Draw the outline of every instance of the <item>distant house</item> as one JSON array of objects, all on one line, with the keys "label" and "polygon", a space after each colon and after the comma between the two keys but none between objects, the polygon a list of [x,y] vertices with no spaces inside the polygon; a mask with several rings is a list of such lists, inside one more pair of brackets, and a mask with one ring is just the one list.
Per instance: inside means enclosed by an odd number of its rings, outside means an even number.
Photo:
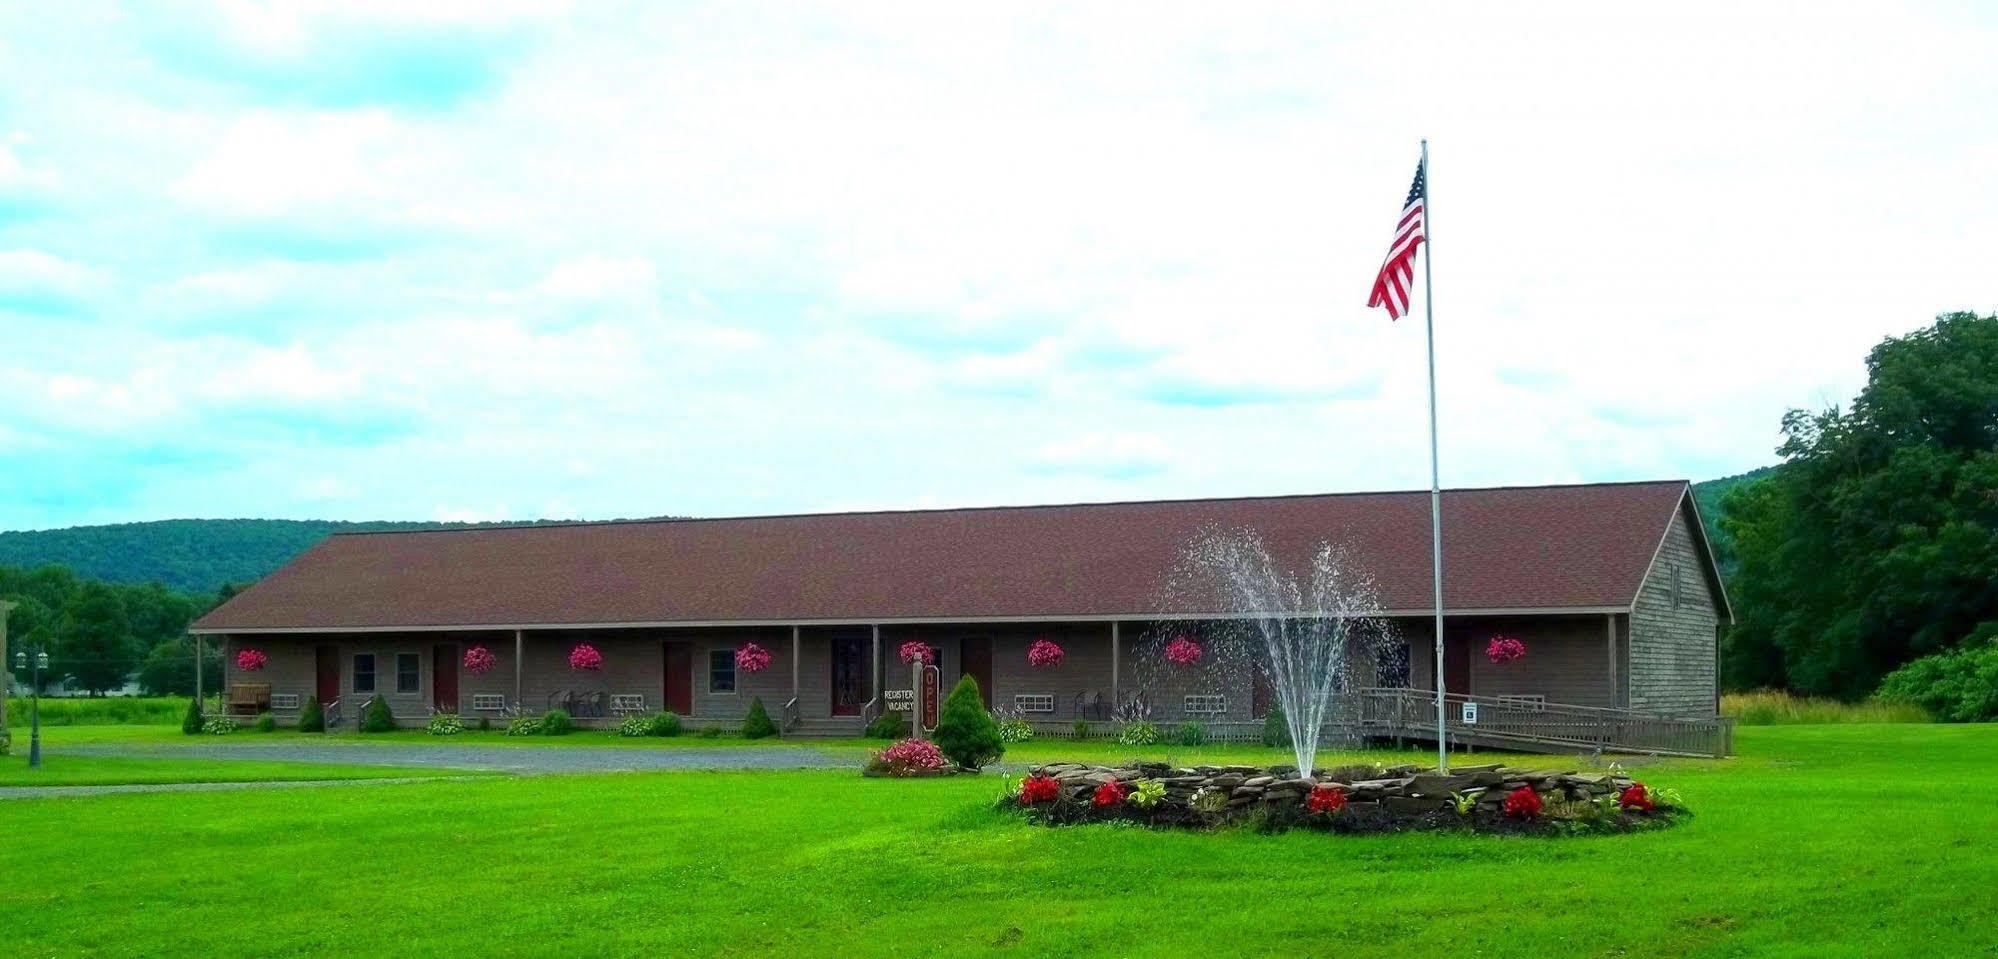
[{"label": "distant house", "polygon": [[[353,714],[362,700],[382,696],[400,721],[420,724],[433,709],[497,718],[564,705],[587,715],[670,710],[698,724],[737,720],[756,696],[795,734],[852,734],[887,703],[882,693],[911,685],[897,648],[914,640],[933,648],[944,686],[973,675],[992,705],[1050,725],[1107,719],[1117,705],[1142,699],[1156,721],[1249,726],[1269,705],[1253,670],[1183,674],[1157,667],[1166,636],[1197,633],[1214,618],[1178,620],[1159,614],[1158,591],[1187,542],[1205,527],[1253,527],[1280,557],[1304,557],[1318,542],[1338,542],[1379,583],[1380,615],[1394,622],[1399,640],[1368,664],[1359,683],[1433,689],[1428,493],[1352,494],[629,522],[333,535],[198,621],[191,631],[223,639],[228,683],[267,683],[281,718],[312,694]],[[1444,493],[1447,689],[1504,704],[1622,708],[1654,716],[1713,718],[1717,708],[1717,636],[1730,611],[1685,481],[1454,490]],[[1526,642],[1525,658],[1498,665],[1485,657],[1486,641],[1501,632]],[[1026,648],[1046,637],[1067,654],[1055,667],[1030,667]],[[737,667],[735,652],[751,641],[771,652],[771,666],[755,673]],[[601,652],[600,670],[573,670],[568,659],[579,643]],[[268,664],[253,676],[236,669],[235,653],[247,647],[264,653]],[[472,646],[491,652],[494,666],[475,675],[464,663]]]}]

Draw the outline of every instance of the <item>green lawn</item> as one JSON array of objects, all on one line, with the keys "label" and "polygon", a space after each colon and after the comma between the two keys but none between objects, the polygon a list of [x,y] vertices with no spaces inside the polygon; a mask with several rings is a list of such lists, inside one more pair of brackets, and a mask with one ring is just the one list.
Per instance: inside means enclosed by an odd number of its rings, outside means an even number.
[{"label": "green lawn", "polygon": [[443,776],[480,774],[469,770],[224,759],[74,756],[45,751],[41,770],[29,769],[25,746],[17,754],[0,758],[0,787],[99,785],[209,782],[292,781]]},{"label": "green lawn", "polygon": [[1680,787],[1699,815],[1667,832],[1561,840],[1460,835],[1195,834],[1097,826],[1052,830],[1025,826],[987,810],[1001,782],[993,775],[929,781],[867,781],[850,772],[616,774],[414,784],[370,789],[113,796],[14,803],[0,856],[0,915],[35,919],[10,923],[11,954],[30,955],[896,955],[964,954],[1045,955],[1761,956],[1994,955],[1991,929],[1998,925],[1998,726],[1844,725],[1743,728],[1737,761],[1660,761],[1639,771],[1652,784]]}]

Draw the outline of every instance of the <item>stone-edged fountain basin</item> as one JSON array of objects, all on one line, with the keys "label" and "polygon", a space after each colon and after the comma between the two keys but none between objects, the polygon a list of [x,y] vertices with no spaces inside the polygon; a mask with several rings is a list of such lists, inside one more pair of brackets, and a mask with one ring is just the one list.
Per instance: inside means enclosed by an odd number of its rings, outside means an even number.
[{"label": "stone-edged fountain basin", "polygon": [[[1454,767],[1447,772],[1417,765],[1336,767],[1301,776],[1295,766],[1205,765],[1177,767],[1161,762],[1140,762],[1116,766],[1053,762],[1028,768],[1028,777],[1054,780],[1055,797],[1028,803],[1017,790],[1001,801],[1001,807],[1024,811],[1029,821],[1049,825],[1132,820],[1162,827],[1208,828],[1240,823],[1268,829],[1314,828],[1338,832],[1384,832],[1414,829],[1466,828],[1480,831],[1541,833],[1620,832],[1663,826],[1686,814],[1672,793],[1661,795],[1619,772],[1597,773],[1489,765]],[[1146,806],[1132,800],[1145,780],[1162,784],[1164,794]],[[1114,781],[1128,796],[1108,804],[1098,802],[1098,793]],[[1536,800],[1516,799],[1524,790]]]}]

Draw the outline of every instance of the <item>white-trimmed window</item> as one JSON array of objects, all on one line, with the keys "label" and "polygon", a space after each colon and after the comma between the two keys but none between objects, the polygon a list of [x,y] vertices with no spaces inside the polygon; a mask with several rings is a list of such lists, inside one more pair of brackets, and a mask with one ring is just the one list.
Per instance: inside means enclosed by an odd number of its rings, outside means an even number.
[{"label": "white-trimmed window", "polygon": [[1227,709],[1226,699],[1224,695],[1202,694],[1185,696],[1183,702],[1183,713],[1190,716],[1201,715],[1211,716],[1224,714]]},{"label": "white-trimmed window", "polygon": [[708,689],[710,694],[736,692],[737,685],[735,649],[716,649],[709,652]]},{"label": "white-trimmed window", "polygon": [[300,695],[296,693],[272,693],[270,701],[270,707],[273,711],[282,710],[296,710],[300,708]]},{"label": "white-trimmed window", "polygon": [[636,713],[645,711],[645,698],[643,694],[613,694],[610,698],[610,708],[613,713]]},{"label": "white-trimmed window", "polygon": [[421,691],[421,656],[416,653],[397,653],[396,658],[396,691],[400,694],[413,694]]},{"label": "white-trimmed window", "polygon": [[472,709],[476,711],[501,711],[505,709],[505,697],[501,694],[473,694],[472,699]]},{"label": "white-trimmed window", "polygon": [[1496,698],[1498,706],[1533,712],[1545,712],[1546,698],[1543,694],[1518,694],[1516,695],[1501,695]]},{"label": "white-trimmed window", "polygon": [[1053,713],[1055,708],[1055,697],[1051,694],[1015,694],[1015,708],[1023,713]]},{"label": "white-trimmed window", "polygon": [[358,693],[374,692],[376,688],[376,656],[371,653],[360,653],[353,656],[353,690]]}]

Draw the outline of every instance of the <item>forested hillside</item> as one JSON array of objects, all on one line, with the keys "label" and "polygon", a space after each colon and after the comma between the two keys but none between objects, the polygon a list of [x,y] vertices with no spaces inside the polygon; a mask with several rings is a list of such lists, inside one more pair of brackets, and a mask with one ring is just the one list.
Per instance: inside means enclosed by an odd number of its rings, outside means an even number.
[{"label": "forested hillside", "polygon": [[180,591],[211,594],[226,584],[244,584],[259,579],[329,534],[337,532],[463,527],[476,524],[417,522],[345,522],[306,520],[225,519],[221,520],[173,520],[20,532],[0,532],[0,565],[31,568],[49,564],[63,565],[82,578],[117,583],[158,583]]}]

